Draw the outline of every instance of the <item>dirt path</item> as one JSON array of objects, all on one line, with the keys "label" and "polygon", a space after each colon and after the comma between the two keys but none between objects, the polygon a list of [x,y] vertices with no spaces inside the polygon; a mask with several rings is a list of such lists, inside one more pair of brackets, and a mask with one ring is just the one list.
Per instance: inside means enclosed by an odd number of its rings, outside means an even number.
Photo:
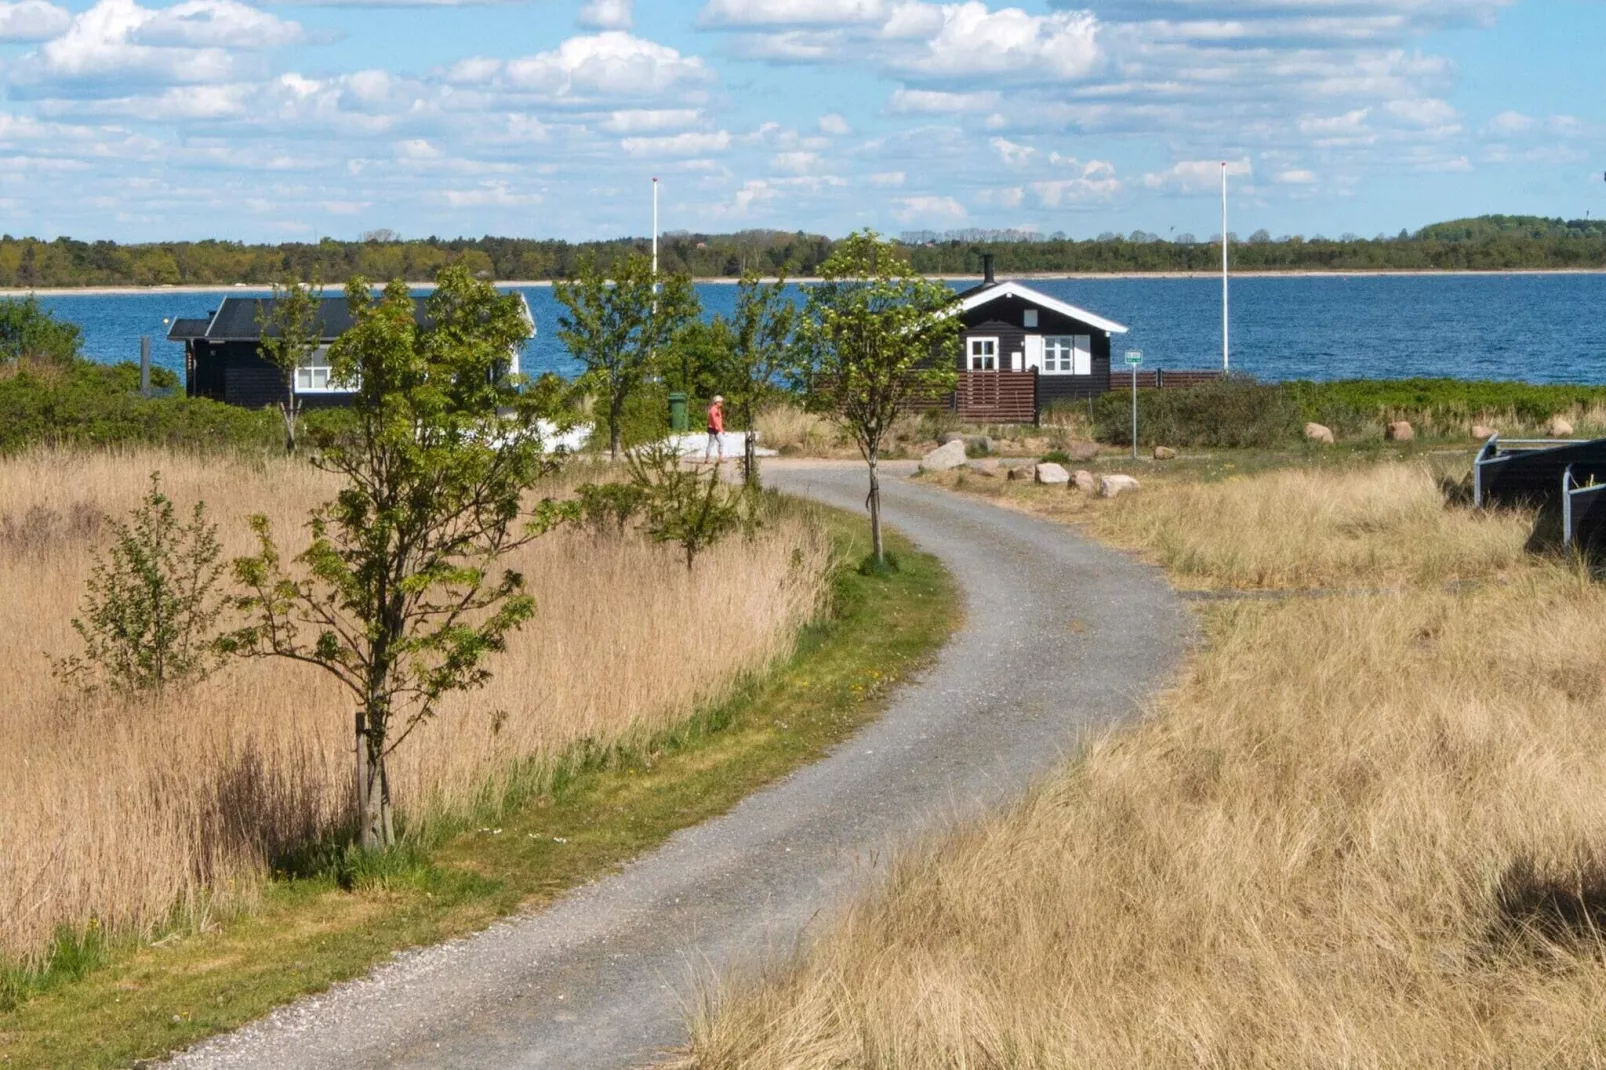
[{"label": "dirt path", "polygon": [[[619,874],[578,890],[542,913],[510,919],[474,937],[402,955],[364,979],[298,1002],[237,1033],[214,1039],[176,1060],[177,1066],[273,1068],[438,1067],[625,1068],[684,1041],[684,1007],[695,977],[790,948],[809,924],[874,875],[891,847],[956,816],[1017,796],[1032,777],[1074,751],[1080,733],[1126,716],[1177,660],[1188,632],[1186,613],[1158,573],[1050,523],[893,478],[886,488],[888,521],[947,563],[965,590],[967,622],[931,672],[905,687],[882,719],[824,759],[746,800],[727,815],[681,833]],[[778,487],[835,505],[863,508],[863,466],[770,463],[765,472]]]}]

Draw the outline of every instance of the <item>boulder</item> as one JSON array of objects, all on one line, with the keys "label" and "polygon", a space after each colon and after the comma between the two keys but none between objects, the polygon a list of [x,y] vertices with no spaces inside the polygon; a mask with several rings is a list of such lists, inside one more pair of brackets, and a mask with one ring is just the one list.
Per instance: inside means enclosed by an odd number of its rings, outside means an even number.
[{"label": "boulder", "polygon": [[965,436],[964,440],[967,447],[981,453],[990,454],[995,451],[995,441],[988,435],[975,435],[973,436]]},{"label": "boulder", "polygon": [[1155,446],[1153,452],[1153,456],[1155,460],[1173,460],[1177,458],[1178,454],[1176,450],[1172,448],[1163,446]]},{"label": "boulder", "polygon": [[1477,441],[1486,441],[1496,436],[1497,429],[1484,425],[1473,425],[1470,432],[1472,438]]},{"label": "boulder", "polygon": [[1332,444],[1336,441],[1333,432],[1327,426],[1313,422],[1305,424],[1304,433],[1306,440],[1321,443]]},{"label": "boulder", "polygon": [[1119,474],[1101,476],[1099,480],[1099,496],[1106,498],[1114,498],[1123,493],[1139,490],[1138,480],[1130,476]]},{"label": "boulder", "polygon": [[1000,466],[998,460],[991,458],[981,458],[970,461],[966,467],[971,474],[989,478],[997,478],[1000,473]]},{"label": "boulder", "polygon": [[967,458],[964,440],[960,438],[949,442],[926,454],[920,462],[920,470],[925,471],[948,471],[967,463]]},{"label": "boulder", "polygon": [[966,439],[962,433],[954,431],[949,431],[939,435],[937,441],[940,446],[945,446],[953,442],[958,441],[962,442]]},{"label": "boulder", "polygon": [[1405,420],[1388,423],[1385,434],[1385,438],[1390,441],[1401,442],[1414,442],[1414,430],[1411,424]]},{"label": "boulder", "polygon": [[1097,480],[1089,470],[1077,470],[1072,477],[1072,483],[1079,490],[1091,494],[1097,492]]},{"label": "boulder", "polygon": [[1050,462],[1042,462],[1035,466],[1035,482],[1046,485],[1065,485],[1070,482],[1071,476],[1061,465]]},{"label": "boulder", "polygon": [[1029,482],[1034,480],[1036,475],[1036,465],[1032,463],[1027,463],[1008,469],[1008,480]]},{"label": "boulder", "polygon": [[1081,462],[1096,460],[1100,452],[1099,446],[1093,442],[1077,442],[1070,445],[1068,454],[1072,461]]},{"label": "boulder", "polygon": [[1555,438],[1570,438],[1574,433],[1574,427],[1570,421],[1560,416],[1555,416],[1550,421],[1547,430],[1550,437]]}]

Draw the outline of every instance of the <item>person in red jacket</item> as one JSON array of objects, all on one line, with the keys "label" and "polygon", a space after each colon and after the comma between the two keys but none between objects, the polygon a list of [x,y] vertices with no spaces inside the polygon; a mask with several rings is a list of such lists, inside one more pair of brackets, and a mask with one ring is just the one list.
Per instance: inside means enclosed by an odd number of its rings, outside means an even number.
[{"label": "person in red jacket", "polygon": [[724,430],[723,417],[723,397],[715,394],[707,413],[707,425],[708,441],[705,450],[705,463],[717,449],[718,462],[723,463],[723,448],[722,435]]}]

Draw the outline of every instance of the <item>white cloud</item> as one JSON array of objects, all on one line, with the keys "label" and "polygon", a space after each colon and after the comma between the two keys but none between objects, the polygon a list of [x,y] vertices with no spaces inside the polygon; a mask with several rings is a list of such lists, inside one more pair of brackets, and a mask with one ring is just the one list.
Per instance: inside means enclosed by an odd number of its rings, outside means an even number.
[{"label": "white cloud", "polygon": [[903,114],[948,114],[986,111],[997,107],[1003,96],[997,91],[954,92],[931,90],[915,90],[900,88],[894,92],[889,105],[893,112]]},{"label": "white cloud", "polygon": [[1023,167],[1027,165],[1037,150],[1030,146],[1016,143],[1002,137],[993,137],[990,142],[991,147],[996,151],[1006,167]]},{"label": "white cloud", "polygon": [[838,113],[828,113],[820,118],[818,125],[819,130],[826,135],[835,136],[844,136],[852,132],[852,128],[844,116]]},{"label": "white cloud", "polygon": [[869,174],[867,181],[871,186],[879,188],[897,188],[903,186],[906,181],[906,173],[902,171],[886,171]]},{"label": "white cloud", "polygon": [[1116,176],[1114,165],[1108,161],[1094,160],[1084,164],[1075,159],[1052,154],[1050,161],[1057,173],[1066,176],[1031,183],[1030,188],[1044,207],[1052,208],[1107,200],[1122,189],[1122,184]]},{"label": "white cloud", "polygon": [[1390,114],[1414,126],[1421,127],[1443,127],[1456,123],[1459,118],[1458,112],[1445,100],[1433,98],[1394,99],[1385,104],[1385,110]]},{"label": "white cloud", "polygon": [[776,154],[772,160],[772,166],[778,171],[796,174],[806,174],[816,169],[820,163],[820,157],[816,152],[802,151],[795,151]]},{"label": "white cloud", "polygon": [[1272,179],[1274,183],[1285,185],[1310,185],[1317,183],[1317,177],[1315,173],[1307,169],[1286,169],[1273,174]]},{"label": "white cloud", "polygon": [[297,23],[286,22],[237,0],[184,0],[177,4],[157,11],[133,31],[132,39],[143,44],[196,48],[217,47],[235,49],[254,49],[284,46],[301,42],[306,35]]},{"label": "white cloud", "polygon": [[17,42],[42,41],[63,33],[71,24],[72,16],[66,9],[42,0],[23,0],[13,3],[0,3],[0,41]]},{"label": "white cloud", "polygon": [[579,13],[579,24],[587,28],[606,30],[629,30],[633,24],[633,0],[589,0]]},{"label": "white cloud", "polygon": [[700,58],[683,56],[678,50],[616,30],[598,34],[568,38],[555,50],[507,61],[477,58],[461,61],[447,71],[447,81],[455,85],[489,85],[557,100],[615,100],[647,98],[703,85],[712,79],[712,73]]},{"label": "white cloud", "polygon": [[732,145],[732,136],[724,130],[711,133],[690,132],[675,135],[646,137],[627,137],[620,142],[621,148],[629,155],[641,157],[692,157],[727,152]]},{"label": "white cloud", "polygon": [[[1178,162],[1165,171],[1148,173],[1143,176],[1143,185],[1150,189],[1181,193],[1196,193],[1220,188],[1223,160],[1190,160]],[[1227,161],[1226,170],[1229,176],[1244,176],[1252,174],[1252,167],[1248,158],[1235,161]]]},{"label": "white cloud", "polygon": [[613,134],[628,135],[684,130],[700,123],[702,113],[696,109],[626,109],[612,112],[601,124],[603,129]]},{"label": "white cloud", "polygon": [[455,208],[478,207],[522,207],[541,203],[543,197],[533,192],[516,192],[504,181],[495,181],[482,184],[475,188],[463,190],[446,190],[443,195],[447,203]]},{"label": "white cloud", "polygon": [[894,214],[901,221],[907,224],[917,222],[951,222],[968,218],[968,212],[965,207],[952,197],[936,195],[918,195],[899,198],[895,203],[899,206]]},{"label": "white cloud", "polygon": [[846,23],[873,23],[885,18],[890,5],[884,0],[709,0],[701,12],[700,23],[710,26],[740,26],[744,27],[830,25]]}]

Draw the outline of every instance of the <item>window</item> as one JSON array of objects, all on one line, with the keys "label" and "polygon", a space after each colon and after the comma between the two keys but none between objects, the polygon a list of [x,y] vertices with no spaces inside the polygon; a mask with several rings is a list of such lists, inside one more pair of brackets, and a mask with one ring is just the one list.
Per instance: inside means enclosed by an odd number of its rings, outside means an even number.
[{"label": "window", "polygon": [[327,346],[321,346],[316,349],[297,367],[295,375],[295,389],[297,393],[349,392],[354,387],[332,381],[330,364]]},{"label": "window", "polygon": [[993,371],[997,369],[997,358],[998,340],[995,336],[984,338],[972,338],[968,340],[969,369],[973,371]]},{"label": "window", "polygon": [[1038,311],[1035,309],[1025,309],[1023,315],[1023,326],[1026,328],[1036,328],[1038,325]]},{"label": "window", "polygon": [[1064,374],[1091,375],[1091,336],[1076,335],[1072,336],[1045,336],[1042,372],[1046,374]]}]

